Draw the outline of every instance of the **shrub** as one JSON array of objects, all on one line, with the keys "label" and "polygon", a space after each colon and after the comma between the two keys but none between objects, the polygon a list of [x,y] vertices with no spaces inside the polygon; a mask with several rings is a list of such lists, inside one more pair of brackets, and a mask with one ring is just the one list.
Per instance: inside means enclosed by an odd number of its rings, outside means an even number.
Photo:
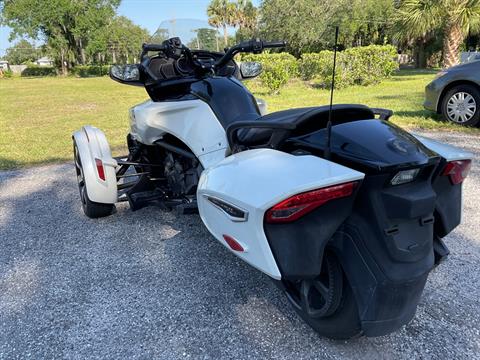
[{"label": "shrub", "polygon": [[263,85],[269,89],[269,92],[274,94],[279,93],[280,89],[287,84],[290,77],[286,67],[278,63],[273,64],[268,64],[264,66],[262,74],[260,75],[260,79]]},{"label": "shrub", "polygon": [[12,78],[13,76],[13,71],[8,69],[6,70],[0,69],[0,78]]},{"label": "shrub", "polygon": [[[369,85],[380,82],[383,78],[390,77],[394,71],[398,69],[398,64],[396,60],[396,51],[394,47],[389,45],[385,46],[372,45],[365,47],[350,48],[344,51],[337,53],[337,69],[335,81],[338,88],[349,86],[354,84],[363,85]],[[331,85],[331,77],[333,65],[333,51],[322,51],[318,53],[303,54],[299,62],[299,73],[303,80],[314,80],[318,82],[320,86],[327,87]]]},{"label": "shrub", "polygon": [[29,65],[26,69],[22,71],[21,76],[24,77],[49,76],[53,76],[57,75],[57,73],[56,68],[48,66]]},{"label": "shrub", "polygon": [[80,65],[75,67],[71,70],[71,74],[75,76],[82,77],[91,77],[104,76],[109,74],[110,65]]},{"label": "shrub", "polygon": [[298,76],[298,64],[296,58],[290,54],[286,53],[275,53],[271,54],[258,54],[260,55],[248,54],[243,56],[241,61],[252,61],[261,62],[263,70],[260,79],[263,85],[268,88],[271,93],[278,93],[281,88],[282,87],[287,84],[290,78]]}]

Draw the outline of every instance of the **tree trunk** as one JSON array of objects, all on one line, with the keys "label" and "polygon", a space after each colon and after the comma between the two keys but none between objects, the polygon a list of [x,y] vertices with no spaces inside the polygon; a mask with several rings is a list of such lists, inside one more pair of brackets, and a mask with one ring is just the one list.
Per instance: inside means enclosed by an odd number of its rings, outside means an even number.
[{"label": "tree trunk", "polygon": [[115,51],[112,51],[112,63],[115,64],[116,64],[117,60],[116,62],[116,55]]},{"label": "tree trunk", "polygon": [[67,75],[67,70],[65,58],[64,53],[64,49],[62,49],[60,50],[61,54],[61,63],[62,75]]},{"label": "tree trunk", "polygon": [[81,64],[84,65],[86,64],[86,57],[85,50],[83,46],[83,43],[81,39],[79,39],[80,55],[81,60]]},{"label": "tree trunk", "polygon": [[421,38],[416,41],[414,52],[415,50],[414,60],[415,58],[415,67],[419,69],[423,69],[426,68],[427,64],[427,58],[425,48],[425,42],[426,42],[424,38]]},{"label": "tree trunk", "polygon": [[449,22],[446,26],[445,31],[445,35],[443,45],[443,68],[448,68],[455,65],[459,64],[459,50],[462,43],[464,39],[464,35],[459,23],[453,23]]},{"label": "tree trunk", "polygon": [[227,26],[225,25],[223,25],[223,31],[224,39],[225,47],[228,47],[228,37]]}]

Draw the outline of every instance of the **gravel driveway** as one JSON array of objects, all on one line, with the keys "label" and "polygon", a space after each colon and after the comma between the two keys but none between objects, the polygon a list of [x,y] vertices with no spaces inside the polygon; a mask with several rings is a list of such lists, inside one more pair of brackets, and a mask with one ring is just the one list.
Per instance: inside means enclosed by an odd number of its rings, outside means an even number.
[{"label": "gravel driveway", "polygon": [[[178,358],[237,359],[258,358],[388,359],[480,358],[480,227],[478,219],[480,190],[480,167],[477,161],[465,185],[464,223],[445,240],[452,253],[447,262],[432,272],[414,320],[400,331],[385,337],[336,342],[319,337],[295,315],[286,300],[266,276],[244,264],[231,254],[208,233],[197,216],[179,216],[149,207],[133,213],[122,204],[114,216],[98,220],[91,220],[82,215],[72,164],[44,166],[25,170],[0,172],[0,359],[107,358],[118,359],[151,358],[174,359]],[[474,135],[427,134],[445,140],[474,152],[478,160],[480,152],[480,140]]]}]

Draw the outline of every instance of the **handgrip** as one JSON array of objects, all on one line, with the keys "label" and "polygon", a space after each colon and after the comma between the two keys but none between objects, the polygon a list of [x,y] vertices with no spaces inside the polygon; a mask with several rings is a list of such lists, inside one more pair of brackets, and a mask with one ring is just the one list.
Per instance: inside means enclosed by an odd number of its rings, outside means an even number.
[{"label": "handgrip", "polygon": [[264,41],[263,43],[263,47],[266,48],[282,48],[286,46],[288,44],[284,41],[276,41],[268,42]]},{"label": "handgrip", "polygon": [[160,51],[165,50],[165,46],[161,44],[150,44],[144,43],[142,46],[143,51],[147,51],[145,52],[152,51]]}]

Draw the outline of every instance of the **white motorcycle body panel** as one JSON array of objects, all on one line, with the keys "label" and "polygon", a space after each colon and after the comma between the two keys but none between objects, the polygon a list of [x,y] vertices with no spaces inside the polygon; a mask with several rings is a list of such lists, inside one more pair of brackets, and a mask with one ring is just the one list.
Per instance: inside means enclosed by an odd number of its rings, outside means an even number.
[{"label": "white motorcycle body panel", "polygon": [[[271,251],[263,227],[264,214],[271,207],[281,201],[295,194],[332,185],[363,179],[364,174],[348,168],[314,156],[297,156],[271,149],[255,149],[231,155],[213,167],[205,170],[201,176],[197,192],[197,199],[200,215],[206,226],[213,235],[230,250],[222,235],[232,236],[243,248],[244,252],[232,251],[248,263],[275,279],[280,279],[281,275]],[[242,210],[247,213],[245,220],[234,219],[207,198],[219,199],[224,202]]]},{"label": "white motorcycle body panel", "polygon": [[[112,204],[116,203],[118,199],[117,190],[116,168],[117,164],[116,160],[112,158],[110,148],[104,133],[100,130],[92,126],[85,126],[73,134],[78,150],[82,164],[88,197],[91,201],[99,203]],[[96,159],[102,160],[106,180],[102,180],[99,176],[96,165]]]},{"label": "white motorcycle body panel", "polygon": [[200,100],[157,102],[149,100],[130,109],[131,127],[131,134],[135,140],[147,145],[151,145],[167,133],[171,134],[186,144],[199,160],[205,169],[214,165],[224,158],[228,147],[225,131],[208,104]]},{"label": "white motorcycle body panel", "polygon": [[428,148],[438,154],[444,158],[449,162],[451,161],[462,160],[473,159],[473,154],[466,151],[460,148],[447,144],[413,133],[412,135],[414,136]]}]

